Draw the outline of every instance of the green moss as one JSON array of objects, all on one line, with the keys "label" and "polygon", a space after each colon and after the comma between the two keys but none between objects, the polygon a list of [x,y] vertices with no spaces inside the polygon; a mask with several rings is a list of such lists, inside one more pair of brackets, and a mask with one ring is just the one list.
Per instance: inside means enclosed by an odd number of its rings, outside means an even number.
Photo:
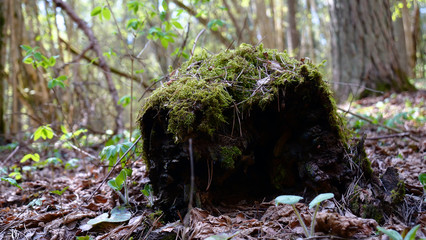
[{"label": "green moss", "polygon": [[234,146],[225,146],[220,148],[221,161],[222,167],[229,169],[231,169],[235,168],[235,162],[236,158],[240,157],[242,153],[240,149],[238,147]]},{"label": "green moss", "polygon": [[264,49],[262,45],[256,47],[246,44],[241,44],[237,49],[225,51],[215,55],[209,55],[205,50],[194,56],[179,68],[170,74],[168,82],[164,83],[163,87],[156,89],[146,101],[140,113],[141,118],[149,110],[159,111],[164,110],[168,113],[168,131],[176,136],[176,142],[181,142],[187,136],[194,132],[202,132],[212,136],[220,126],[233,120],[228,118],[233,114],[225,114],[237,106],[240,112],[249,110],[254,106],[258,106],[263,109],[275,99],[279,90],[291,85],[294,88],[306,81],[312,81],[314,87],[325,93],[321,101],[331,113],[330,119],[332,126],[340,135],[344,136],[340,127],[341,120],[335,111],[336,107],[333,101],[330,105],[331,94],[328,87],[322,78],[317,66],[310,63],[305,63],[289,57],[287,53],[269,49]]},{"label": "green moss", "polygon": [[276,166],[276,167],[273,171],[272,185],[276,188],[274,189],[278,189],[282,188],[283,184],[284,181],[288,178],[286,168],[283,166]]},{"label": "green moss", "polygon": [[402,203],[405,197],[405,184],[403,180],[400,180],[397,185],[397,188],[391,191],[391,200],[393,204],[397,204]]}]

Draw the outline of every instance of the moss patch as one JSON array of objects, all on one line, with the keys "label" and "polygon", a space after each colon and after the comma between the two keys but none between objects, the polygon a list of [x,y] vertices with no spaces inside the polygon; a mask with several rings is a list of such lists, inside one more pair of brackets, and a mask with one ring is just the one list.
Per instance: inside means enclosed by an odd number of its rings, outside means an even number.
[{"label": "moss patch", "polygon": [[227,118],[225,112],[236,108],[240,111],[250,110],[254,105],[264,108],[277,97],[279,89],[287,86],[300,84],[306,81],[314,81],[313,86],[323,93],[321,101],[330,113],[331,126],[343,136],[340,128],[342,121],[335,112],[336,107],[334,101],[330,105],[331,94],[328,86],[323,82],[318,67],[308,62],[303,62],[289,57],[287,53],[269,49],[264,49],[262,45],[255,47],[247,44],[243,44],[234,50],[230,50],[214,55],[209,55],[206,51],[194,56],[180,68],[171,72],[169,79],[162,87],[154,91],[146,101],[140,112],[141,118],[149,110],[156,109],[157,111],[166,110],[169,116],[168,125],[168,131],[176,136],[176,142],[182,142],[186,136],[190,135],[195,131],[201,131],[211,136],[222,124],[228,123],[231,119]]},{"label": "moss patch", "polygon": [[231,169],[235,168],[235,160],[242,154],[241,150],[238,147],[234,146],[225,146],[220,148],[221,162],[223,167],[228,168],[226,169]]}]

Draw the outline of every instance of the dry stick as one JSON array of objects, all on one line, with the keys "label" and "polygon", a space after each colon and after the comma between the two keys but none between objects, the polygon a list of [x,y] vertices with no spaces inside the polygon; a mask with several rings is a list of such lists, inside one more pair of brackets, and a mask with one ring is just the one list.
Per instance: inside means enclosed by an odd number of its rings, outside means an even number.
[{"label": "dry stick", "polygon": [[[84,49],[82,53],[80,53],[77,49],[61,38],[59,38],[61,42],[63,42],[66,46],[71,52],[72,53],[79,56],[81,55],[81,59],[82,58],[91,63],[94,65],[99,67],[99,61],[94,61],[89,57],[85,55],[85,51],[86,52],[91,49]],[[111,73],[113,73],[119,76],[127,78],[133,80],[138,81],[142,80],[136,76],[130,76],[130,75],[115,68],[111,66],[110,67]],[[66,65],[71,64],[78,61],[78,57],[77,56],[75,60],[74,58],[71,62],[65,63],[62,67],[61,65],[60,69],[65,67]],[[143,86],[147,89],[148,85],[146,82],[142,82]]]},{"label": "dry stick", "polygon": [[4,160],[4,164],[5,163],[13,157],[19,149],[20,148],[19,144],[13,151],[13,152],[9,154],[9,156]]},{"label": "dry stick", "polygon": [[389,138],[402,137],[406,137],[410,135],[410,133],[406,133],[402,132],[404,133],[400,133],[388,135],[378,136],[374,137],[366,138],[366,140],[374,140],[385,139]]},{"label": "dry stick", "polygon": [[[403,131],[402,130],[390,127],[387,126],[380,123],[375,123],[371,120],[358,114],[352,112],[348,110],[343,109],[339,107],[336,108],[339,110],[348,113],[354,116],[370,123],[374,125],[378,125],[391,131],[399,133],[403,133]],[[414,141],[419,142],[419,140],[411,136],[406,136],[409,138]]]},{"label": "dry stick", "polygon": [[194,164],[193,153],[192,142],[192,138],[190,138],[189,141],[189,146],[190,164],[191,175],[190,190],[190,195],[188,207],[188,212],[191,211],[191,210],[193,206],[193,202],[194,184],[195,180],[194,171]]},{"label": "dry stick", "polygon": [[193,207],[193,203],[194,185],[195,180],[194,171],[194,164],[193,153],[192,142],[192,138],[189,138],[189,144],[188,148],[190,159],[190,168],[191,172],[190,185],[189,199],[188,208],[187,212],[183,220],[183,223],[185,227],[188,227],[190,222],[190,213]]},{"label": "dry stick", "polygon": [[86,199],[85,202],[86,202],[94,196],[94,195],[106,181],[110,176],[114,169],[128,153],[139,141],[141,139],[142,135],[139,136],[139,137],[125,153],[121,156],[110,170],[108,174],[104,178],[101,183],[91,195],[91,196]]},{"label": "dry stick", "polygon": [[201,30],[196,37],[194,41],[193,47],[191,51],[191,56],[195,55],[194,54],[195,48],[198,40],[200,36],[204,33],[206,29],[205,28]]},{"label": "dry stick", "polygon": [[188,23],[186,32],[184,40],[182,43],[180,49],[179,47],[179,51],[176,55],[176,57],[173,61],[173,63],[172,66],[174,70],[177,66],[178,61],[182,55],[182,53],[189,37],[190,25],[190,23]]}]

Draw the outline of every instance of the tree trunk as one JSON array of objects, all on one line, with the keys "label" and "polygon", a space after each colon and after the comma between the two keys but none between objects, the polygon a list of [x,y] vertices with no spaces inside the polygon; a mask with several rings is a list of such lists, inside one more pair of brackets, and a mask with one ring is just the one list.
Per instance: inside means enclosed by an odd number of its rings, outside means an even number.
[{"label": "tree trunk", "polygon": [[267,15],[267,11],[265,1],[263,0],[256,0],[255,2],[256,12],[256,16],[255,21],[258,33],[259,36],[260,34],[260,38],[265,47],[273,48],[274,47],[274,43],[275,35],[273,30],[273,26],[270,19]]},{"label": "tree trunk", "polygon": [[410,71],[410,67],[408,63],[408,57],[406,47],[405,37],[404,28],[402,20],[402,18],[397,18],[393,23],[394,34],[395,38],[395,44],[398,54],[399,59],[401,63],[401,67],[405,72],[409,73]]},{"label": "tree trunk", "polygon": [[5,145],[6,127],[4,115],[5,113],[4,109],[5,105],[5,96],[4,85],[6,76],[5,72],[6,46],[5,33],[6,35],[5,26],[5,16],[7,16],[6,7],[4,1],[0,1],[0,145]]},{"label": "tree trunk", "polygon": [[298,3],[297,5],[297,0],[287,0],[288,10],[288,17],[287,22],[288,20],[287,37],[288,49],[292,56],[298,56],[299,54],[300,48],[299,50],[300,44],[300,35],[298,29],[297,31],[296,16],[297,9]]},{"label": "tree trunk", "polygon": [[[363,188],[375,177],[366,157],[362,140],[353,149],[327,86],[317,68],[311,63],[290,58],[288,54],[253,46],[242,44],[239,48],[208,57],[196,56],[170,76],[170,81],[152,93],[141,110],[139,120],[143,143],[143,152],[149,171],[149,177],[160,206],[168,218],[177,218],[184,215],[188,200],[194,194],[199,204],[209,207],[213,204],[268,199],[284,192],[291,194],[302,194],[311,199],[316,192],[332,192],[338,196],[344,194],[354,179],[363,179],[356,183]],[[381,201],[355,204],[363,210],[366,204],[379,216],[383,215]],[[375,188],[375,194],[381,194],[383,188]],[[194,167],[194,175],[190,170],[190,165]],[[353,195],[354,202],[359,197]]]},{"label": "tree trunk", "polygon": [[406,74],[401,66],[402,63],[399,61],[392,29],[392,23],[389,2],[386,0],[371,1],[367,0],[355,0],[351,1],[341,0],[329,0],[331,21],[332,48],[333,64],[333,80],[336,93],[339,100],[344,100],[351,94],[355,96],[364,97],[373,93],[370,89],[381,91],[402,91],[415,89],[409,82]]}]

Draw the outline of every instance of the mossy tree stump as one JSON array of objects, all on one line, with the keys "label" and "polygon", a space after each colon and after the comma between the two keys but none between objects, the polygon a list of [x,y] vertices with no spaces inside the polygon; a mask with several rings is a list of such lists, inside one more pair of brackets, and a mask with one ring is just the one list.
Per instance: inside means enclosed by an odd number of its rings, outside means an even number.
[{"label": "mossy tree stump", "polygon": [[346,191],[349,184],[355,179],[356,171],[351,171],[351,165],[355,160],[348,157],[349,150],[346,130],[336,111],[336,107],[327,85],[323,80],[317,66],[307,61],[293,59],[284,53],[243,44],[238,49],[226,51],[212,56],[204,52],[193,57],[179,69],[172,72],[162,87],[154,91],[142,108],[139,120],[141,132],[143,136],[143,150],[149,169],[149,176],[155,193],[159,199],[158,204],[169,216],[176,217],[177,211],[184,210],[187,205],[190,182],[190,169],[188,139],[192,137],[195,168],[195,194],[198,204],[216,204],[220,202],[256,199],[275,196],[279,194],[300,194],[305,191],[313,195],[324,192],[331,192],[339,196]]}]

